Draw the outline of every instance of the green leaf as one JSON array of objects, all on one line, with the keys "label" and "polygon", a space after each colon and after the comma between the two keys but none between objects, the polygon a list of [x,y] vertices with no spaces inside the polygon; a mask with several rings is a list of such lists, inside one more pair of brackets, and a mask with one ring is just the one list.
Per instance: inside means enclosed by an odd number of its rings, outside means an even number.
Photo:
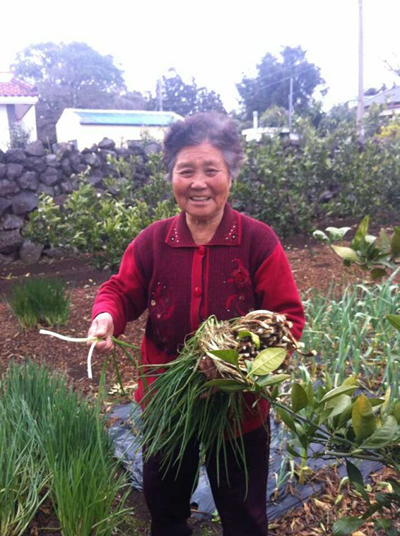
[{"label": "green leaf", "polygon": [[343,240],[344,237],[347,232],[351,230],[351,228],[349,227],[335,228],[337,227],[329,227],[325,230],[329,233],[332,240]]},{"label": "green leaf", "polygon": [[256,347],[258,350],[260,347],[260,340],[259,336],[254,333],[250,331],[243,330],[238,333],[239,340],[242,340],[243,338],[250,337],[253,343]]},{"label": "green leaf", "polygon": [[375,430],[360,446],[360,448],[381,448],[389,445],[397,434],[398,428],[397,420],[393,415],[389,415],[381,427]]},{"label": "green leaf", "polygon": [[268,376],[264,376],[259,379],[256,383],[261,386],[264,387],[274,385],[282,382],[291,377],[287,374],[275,374],[277,375]]},{"label": "green leaf", "polygon": [[225,379],[214,379],[216,380],[211,380],[205,383],[203,387],[215,387],[224,392],[230,393],[235,392],[242,391],[248,387],[246,384],[235,381],[237,380]]},{"label": "green leaf", "polygon": [[213,355],[209,357],[215,356],[222,360],[232,364],[236,366],[238,365],[238,359],[239,355],[237,351],[235,350],[217,350],[208,352],[207,353]]},{"label": "green leaf", "polygon": [[349,406],[351,407],[352,403],[351,397],[345,394],[343,394],[338,397],[328,400],[325,405],[325,409],[333,408],[331,413],[329,417],[334,417],[341,414],[346,411]]},{"label": "green leaf", "polygon": [[294,421],[290,414],[285,410],[281,408],[276,408],[276,412],[282,421],[288,428],[294,432],[296,432],[295,422]]},{"label": "green leaf", "polygon": [[398,424],[400,424],[400,401],[397,401],[391,410],[391,416],[392,414],[395,418]]},{"label": "green leaf", "polygon": [[369,505],[370,505],[370,500],[367,492],[364,486],[365,485],[360,485],[359,483],[355,482],[354,485],[355,488]]},{"label": "green leaf", "polygon": [[400,254],[400,227],[394,227],[394,232],[391,238],[390,245],[392,254],[394,258],[397,258]]},{"label": "green leaf", "polygon": [[351,534],[360,528],[365,522],[365,520],[359,518],[351,517],[345,517],[336,521],[333,526],[333,530],[332,535],[335,536],[351,536]]},{"label": "green leaf", "polygon": [[385,269],[377,267],[374,267],[370,272],[371,277],[374,281],[382,278],[383,277],[387,275],[387,273]]},{"label": "green leaf", "polygon": [[343,394],[351,393],[355,391],[357,389],[357,385],[346,385],[344,384],[332,390],[325,394],[325,396],[321,399],[320,403],[322,403],[326,402]]},{"label": "green leaf", "polygon": [[360,395],[355,402],[352,409],[352,423],[355,434],[358,440],[361,441],[369,437],[374,431],[376,427],[376,422],[372,407],[368,399],[365,395]]},{"label": "green leaf", "polygon": [[384,228],[382,228],[381,227],[379,236],[377,242],[377,247],[382,251],[386,251],[390,248],[390,243],[389,238]]},{"label": "green leaf", "polygon": [[390,315],[386,315],[386,319],[391,323],[393,327],[399,331],[400,331],[400,315],[398,315],[388,314]]},{"label": "green leaf", "polygon": [[358,381],[356,377],[354,376],[350,376],[344,380],[342,384],[343,385],[352,386],[356,386],[358,385]]},{"label": "green leaf", "polygon": [[331,247],[337,255],[346,261],[352,262],[356,262],[360,259],[359,258],[357,254],[356,251],[348,247],[338,246],[332,245]]},{"label": "green leaf", "polygon": [[308,397],[306,392],[302,386],[298,383],[294,383],[291,390],[291,400],[292,410],[296,413],[307,406],[308,402]]},{"label": "green leaf", "polygon": [[293,456],[297,457],[301,457],[301,454],[296,451],[290,444],[286,444],[286,448],[289,453]]},{"label": "green leaf", "polygon": [[363,218],[363,219],[359,225],[359,226],[356,232],[353,240],[351,243],[351,247],[357,250],[359,249],[360,245],[365,238],[368,232],[369,224],[369,217],[368,215]]},{"label": "green leaf", "polygon": [[328,241],[329,239],[327,235],[322,231],[321,230],[317,230],[313,232],[313,237],[320,241]]},{"label": "green leaf", "polygon": [[258,375],[260,376],[269,374],[280,367],[280,366],[284,361],[286,357],[287,353],[285,349],[281,348],[267,348],[258,354],[256,358],[253,362],[253,366],[251,371],[248,375]]},{"label": "green leaf", "polygon": [[351,482],[356,483],[357,483],[361,486],[365,486],[364,485],[363,477],[358,467],[348,460],[346,460],[346,464],[347,472],[349,478]]}]

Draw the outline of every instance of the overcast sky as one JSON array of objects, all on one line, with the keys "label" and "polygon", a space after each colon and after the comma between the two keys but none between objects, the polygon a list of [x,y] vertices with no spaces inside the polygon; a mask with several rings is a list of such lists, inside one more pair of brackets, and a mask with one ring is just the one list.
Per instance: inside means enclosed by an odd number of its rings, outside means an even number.
[{"label": "overcast sky", "polygon": [[[214,90],[220,94],[228,110],[237,107],[237,94],[235,86],[244,74],[253,75],[257,64],[268,51],[276,55],[285,46],[300,46],[307,51],[307,59],[319,66],[330,91],[324,100],[326,107],[356,98],[358,85],[358,0],[248,0],[239,2],[220,0],[203,0],[196,2],[188,0],[125,0],[103,2],[90,0],[70,0],[64,3],[51,0],[6,0],[1,7],[0,58],[0,70],[7,70],[17,52],[31,44],[49,41],[58,42],[84,41],[103,54],[111,54],[124,72],[128,88],[132,90],[154,90],[156,79],[172,67],[185,78],[194,76],[198,84]],[[400,67],[400,0],[364,0],[364,39],[365,88],[400,83],[400,78],[390,73],[384,64],[385,60]]]}]

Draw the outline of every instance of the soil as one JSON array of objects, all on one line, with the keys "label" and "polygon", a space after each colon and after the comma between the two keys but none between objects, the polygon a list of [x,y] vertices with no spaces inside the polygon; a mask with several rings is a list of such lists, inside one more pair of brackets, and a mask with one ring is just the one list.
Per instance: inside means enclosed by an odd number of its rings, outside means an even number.
[{"label": "soil", "polygon": [[[68,343],[48,336],[40,335],[38,330],[22,331],[10,311],[6,301],[12,287],[18,281],[35,277],[61,277],[66,281],[71,292],[71,311],[68,325],[54,329],[59,333],[77,337],[85,336],[90,323],[91,306],[100,284],[109,278],[110,272],[99,272],[91,267],[89,256],[59,259],[44,259],[32,267],[16,263],[0,268],[0,323],[2,327],[2,338],[0,342],[0,372],[6,369],[11,360],[24,361],[29,358],[47,365],[52,369],[65,372],[75,389],[87,395],[96,396],[103,358],[93,355],[93,380],[87,379],[86,366],[87,349],[81,344]],[[303,294],[312,289],[325,294],[331,286],[334,292],[340,293],[341,289],[351,281],[361,280],[364,274],[356,268],[344,268],[342,263],[326,246],[298,240],[286,243],[285,247],[299,290]],[[338,493],[338,478],[334,473],[330,476],[322,475],[327,485],[321,496],[303,505],[303,509],[287,514],[271,527],[270,534],[277,536],[290,532],[295,535],[303,536],[331,534],[329,528],[336,516],[335,511],[339,509],[349,515],[360,508],[360,499],[343,490],[343,504],[335,505]],[[146,535],[149,530],[149,518],[142,494],[133,490],[129,500],[133,510],[132,518],[134,522],[117,534],[132,535]],[[120,371],[125,389],[131,395],[136,386],[134,365],[121,358]],[[196,536],[222,535],[220,523],[202,522],[192,518],[191,522]],[[129,325],[124,336],[130,343],[139,344],[144,330],[145,314],[139,319]],[[51,509],[43,508],[31,529],[30,534],[46,534],[41,529],[52,524]],[[109,389],[117,393],[119,388],[111,368],[107,375]],[[358,534],[370,535],[375,534],[373,527],[368,527]],[[113,394],[110,399],[120,403],[119,395]],[[376,480],[383,480],[387,475],[376,475]]]}]

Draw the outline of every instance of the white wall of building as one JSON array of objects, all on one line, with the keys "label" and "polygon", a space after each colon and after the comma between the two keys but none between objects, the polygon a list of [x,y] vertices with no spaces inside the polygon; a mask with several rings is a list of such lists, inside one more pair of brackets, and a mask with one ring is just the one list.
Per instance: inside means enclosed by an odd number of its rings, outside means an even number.
[{"label": "white wall of building", "polygon": [[20,122],[20,124],[23,130],[29,133],[30,137],[30,141],[37,141],[36,115],[35,106],[31,106],[27,113],[24,116]]},{"label": "white wall of building", "polygon": [[164,138],[166,127],[149,127],[122,125],[96,125],[80,124],[80,118],[73,110],[65,109],[56,125],[57,142],[74,142],[79,150],[86,148],[90,148],[93,144],[97,144],[105,137],[112,139],[117,146],[121,146],[126,142],[132,140],[140,140],[145,136],[150,136],[160,141]]},{"label": "white wall of building", "polygon": [[10,140],[9,125],[7,110],[7,104],[0,104],[0,150],[6,151],[9,147]]}]

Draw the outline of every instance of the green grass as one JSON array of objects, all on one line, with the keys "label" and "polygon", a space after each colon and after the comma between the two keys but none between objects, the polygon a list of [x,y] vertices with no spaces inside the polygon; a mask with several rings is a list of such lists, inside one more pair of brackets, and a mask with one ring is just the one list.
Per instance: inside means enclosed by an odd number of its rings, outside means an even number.
[{"label": "green grass", "polygon": [[335,384],[340,383],[349,375],[358,376],[367,388],[381,394],[386,388],[391,387],[393,397],[399,396],[400,344],[399,334],[384,317],[389,314],[398,314],[400,307],[400,293],[392,277],[382,283],[369,286],[357,284],[347,287],[341,298],[337,299],[331,294],[324,296],[310,291],[305,302],[307,321],[302,340],[308,349],[316,350],[317,358],[294,356],[294,366],[302,371],[303,375],[310,374],[312,378],[316,378],[329,375]]},{"label": "green grass", "polygon": [[16,317],[20,325],[23,329],[30,329],[42,324],[50,327],[62,325],[68,322],[70,306],[70,294],[66,289],[66,283],[59,279],[55,279],[43,278],[24,281],[15,285],[12,289],[9,304],[12,312]]},{"label": "green grass", "polygon": [[0,535],[5,536],[21,536],[36,512],[46,493],[50,497],[59,520],[63,536],[88,536],[101,535],[110,536],[125,514],[123,489],[126,484],[125,476],[120,476],[117,463],[113,457],[113,447],[97,408],[82,400],[68,388],[64,377],[50,373],[45,367],[30,362],[25,365],[11,364],[8,371],[0,381],[0,442],[8,447],[0,449]]}]

